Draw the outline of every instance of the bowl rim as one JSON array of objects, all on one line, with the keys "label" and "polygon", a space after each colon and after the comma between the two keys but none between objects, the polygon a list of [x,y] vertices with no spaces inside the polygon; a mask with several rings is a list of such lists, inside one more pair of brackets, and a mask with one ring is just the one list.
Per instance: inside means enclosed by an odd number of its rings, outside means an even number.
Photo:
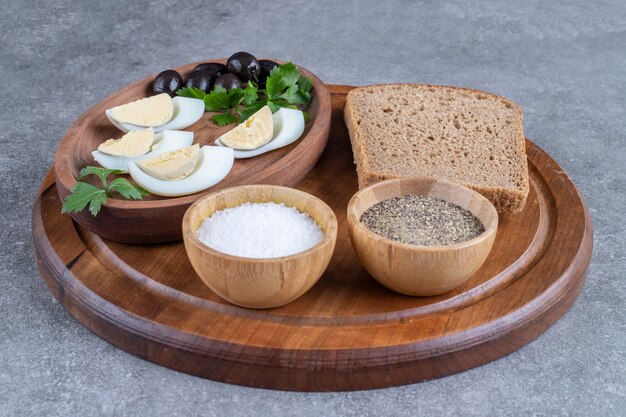
[{"label": "bowl rim", "polygon": [[[213,256],[217,256],[230,261],[262,263],[267,264],[279,262],[286,262],[307,256],[314,252],[320,251],[325,246],[332,244],[336,241],[338,229],[338,222],[335,213],[329,205],[318,197],[304,191],[294,188],[268,184],[249,184],[230,187],[212,192],[195,201],[186,211],[182,220],[182,233],[184,242],[193,244]],[[324,234],[324,238],[319,242],[313,246],[303,251],[291,255],[269,258],[256,258],[246,257],[228,254],[217,250],[205,244],[197,238],[196,231],[192,231],[190,223],[190,217],[192,212],[204,201],[215,197],[219,194],[245,188],[252,189],[264,188],[283,189],[300,196],[313,199],[320,203],[324,210],[332,214],[331,220],[327,232],[323,230]],[[312,217],[309,212],[304,212],[314,221],[321,227]],[[279,203],[271,200],[269,202]],[[245,201],[240,204],[252,201]],[[303,212],[296,208],[299,212]]]},{"label": "bowl rim", "polygon": [[[71,164],[69,157],[60,157],[67,148],[75,144],[76,139],[71,139],[71,131],[75,128],[86,122],[83,118],[86,114],[91,113],[105,102],[126,91],[146,83],[146,81],[154,79],[159,73],[153,73],[128,84],[105,97],[89,108],[70,124],[58,144],[54,154],[53,163],[57,188],[61,185],[64,189],[71,190],[78,181],[69,168]],[[104,206],[113,210],[138,211],[176,207],[191,204],[196,201],[199,195],[206,193],[208,188],[192,194],[162,198],[154,200],[131,200],[115,198],[109,198]],[[316,75],[303,66],[293,63],[305,75],[313,80],[313,99],[317,101],[318,109],[331,108],[330,92],[323,81]],[[213,58],[170,67],[182,74],[186,74],[194,67],[203,63],[226,63],[227,58]],[[324,128],[324,124],[320,122],[319,115],[314,118],[307,134],[298,139],[295,150],[310,136],[320,135]],[[259,57],[256,59],[269,59],[281,64],[289,62],[282,59]],[[328,120],[330,124],[330,110]]]},{"label": "bowl rim", "polygon": [[[348,223],[361,231],[364,231],[368,238],[387,245],[392,245],[405,250],[429,252],[438,252],[464,249],[483,242],[488,239],[497,232],[499,221],[499,216],[495,207],[488,199],[478,192],[460,184],[449,181],[423,176],[421,177],[395,178],[377,182],[357,191],[351,198],[346,209],[347,215]],[[452,188],[466,190],[476,195],[485,202],[488,203],[489,210],[495,215],[494,219],[488,227],[482,222],[485,229],[482,233],[471,239],[458,243],[447,245],[438,245],[432,246],[411,244],[389,239],[374,232],[362,224],[360,220],[354,212],[354,205],[357,198],[364,193],[374,188],[383,187],[391,184],[408,182],[413,183],[426,181],[443,185]],[[457,205],[468,211],[468,209],[457,204],[442,198],[436,197],[440,199]],[[402,194],[398,196],[413,195],[420,195],[418,194]]]}]

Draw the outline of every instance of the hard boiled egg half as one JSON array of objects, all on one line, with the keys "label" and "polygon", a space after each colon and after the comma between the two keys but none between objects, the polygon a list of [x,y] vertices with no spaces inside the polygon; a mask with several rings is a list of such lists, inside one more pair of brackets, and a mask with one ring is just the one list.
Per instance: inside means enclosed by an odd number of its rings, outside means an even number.
[{"label": "hard boiled egg half", "polygon": [[92,152],[92,156],[103,168],[119,170],[123,172],[128,172],[128,167],[130,162],[137,162],[145,159],[149,159],[174,150],[190,146],[193,142],[194,138],[194,132],[167,130],[155,134],[153,128],[148,129],[128,132],[121,139],[110,139],[99,146],[98,150]]},{"label": "hard boiled egg half", "polygon": [[205,146],[201,148],[198,144],[162,154],[153,158],[129,163],[129,173],[137,184],[153,194],[170,197],[192,194],[206,189],[218,183],[228,175],[234,163],[234,154],[231,148],[215,146]]},{"label": "hard boiled egg half", "polygon": [[166,92],[154,96],[142,99],[106,110],[106,115],[115,126],[124,132],[143,130],[149,127],[153,128],[156,133],[166,130],[178,130],[187,128],[197,122],[205,112],[204,100],[184,97],[178,97],[171,98]]},{"label": "hard boiled egg half", "polygon": [[[254,157],[289,145],[299,139],[304,132],[305,124],[303,112],[299,110],[286,108],[281,108],[271,116],[272,124],[272,132],[270,141],[254,141],[248,138],[255,137],[266,131],[260,127],[264,125],[260,119],[265,114],[259,114],[264,110],[263,108],[257,112],[251,115],[249,119],[254,119],[251,123],[247,120],[216,140],[214,144],[225,147],[228,147],[227,143],[240,148],[244,142],[251,143],[265,143],[254,149],[247,150],[239,149],[234,149],[234,157],[237,159],[242,159]],[[227,135],[231,136],[228,140],[223,142],[222,138]],[[250,131],[255,128],[259,132]]]}]

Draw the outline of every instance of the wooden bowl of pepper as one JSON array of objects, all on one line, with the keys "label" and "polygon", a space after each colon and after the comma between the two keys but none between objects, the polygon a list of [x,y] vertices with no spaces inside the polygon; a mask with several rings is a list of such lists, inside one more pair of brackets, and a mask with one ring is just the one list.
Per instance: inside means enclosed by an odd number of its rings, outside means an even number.
[{"label": "wooden bowl of pepper", "polygon": [[466,187],[430,178],[406,178],[380,182],[360,190],[353,196],[348,205],[347,214],[350,237],[357,254],[367,271],[383,285],[399,293],[415,296],[431,296],[449,291],[465,282],[485,261],[495,240],[499,216],[494,206],[482,195]]}]

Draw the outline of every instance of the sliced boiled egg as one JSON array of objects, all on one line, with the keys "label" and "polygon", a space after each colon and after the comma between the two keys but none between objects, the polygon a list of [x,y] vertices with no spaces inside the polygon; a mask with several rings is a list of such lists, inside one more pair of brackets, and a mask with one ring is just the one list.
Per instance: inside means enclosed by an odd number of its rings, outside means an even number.
[{"label": "sliced boiled egg", "polygon": [[[269,142],[253,150],[234,150],[234,157],[237,159],[242,159],[254,157],[289,145],[299,139],[304,132],[305,124],[303,112],[299,110],[286,108],[280,108],[277,112],[272,115],[273,127],[273,137]],[[215,142],[216,145],[222,146],[226,146],[219,137]]]},{"label": "sliced boiled egg", "polygon": [[155,133],[152,127],[144,130],[131,131],[125,134],[119,139],[109,139],[100,145],[97,150],[102,153],[113,156],[131,157],[135,157],[143,155],[149,152],[154,142]]},{"label": "sliced boiled egg", "polygon": [[[154,134],[153,144],[150,151],[137,157],[130,157],[118,155],[111,155],[98,150],[92,152],[92,156],[103,168],[120,170],[124,172],[128,172],[128,167],[130,162],[135,162],[156,157],[156,156],[182,148],[190,146],[193,142],[194,138],[194,133],[185,131],[165,130],[165,131]],[[127,133],[123,138],[131,133]]]},{"label": "sliced boiled egg", "polygon": [[106,114],[112,124],[124,132],[144,129],[148,127],[153,127],[155,132],[160,132],[164,130],[179,130],[187,128],[197,122],[204,115],[205,106],[203,100],[185,97],[178,97],[171,98],[168,94],[165,93],[142,99],[106,110]]},{"label": "sliced boiled egg", "polygon": [[123,105],[117,106],[107,111],[108,115],[118,122],[133,124],[142,127],[153,127],[162,125],[168,122],[172,119],[174,112],[174,107],[172,98],[167,93],[162,93],[154,96],[141,99]]},{"label": "sliced boiled egg", "polygon": [[256,112],[248,117],[245,121],[221,136],[219,141],[224,145],[230,147],[236,150],[252,150],[257,149],[271,141],[273,137],[273,116],[270,107],[266,105]]},{"label": "sliced boiled egg", "polygon": [[[186,175],[183,179],[173,180],[164,180],[156,178],[143,171],[135,162],[129,162],[129,172],[131,176],[137,184],[153,194],[169,197],[173,197],[191,194],[204,190],[218,183],[228,175],[234,163],[234,154],[231,148],[215,146],[203,146],[199,150],[197,163],[194,170]],[[179,165],[185,165],[189,160],[193,159],[193,151],[189,151],[189,155],[180,155],[182,164]],[[169,157],[161,155],[162,159],[166,160]]]},{"label": "sliced boiled egg", "polygon": [[172,181],[184,179],[194,172],[200,157],[199,152],[200,150],[199,143],[191,146],[166,153],[153,158],[143,160],[136,163],[139,168],[147,174],[159,180]]}]

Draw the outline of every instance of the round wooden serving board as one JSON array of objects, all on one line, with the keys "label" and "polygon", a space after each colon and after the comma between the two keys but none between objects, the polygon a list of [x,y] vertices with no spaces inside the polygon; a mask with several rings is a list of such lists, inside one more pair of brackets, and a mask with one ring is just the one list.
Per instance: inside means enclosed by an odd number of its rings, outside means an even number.
[{"label": "round wooden serving board", "polygon": [[130,245],[106,241],[60,213],[60,203],[51,173],[42,186],[33,211],[34,241],[39,268],[52,293],[82,324],[106,340],[128,352],[168,367],[210,379],[249,386],[302,391],[351,390],[386,387],[417,382],[469,369],[504,356],[532,340],[554,323],[574,302],[585,280],[592,250],[592,232],[589,214],[577,189],[555,161],[533,143],[527,142],[531,189],[526,207],[521,214],[502,217],[493,249],[484,265],[461,287],[441,296],[420,298],[400,295],[381,286],[362,268],[351,246],[346,225],[346,205],[358,186],[342,112],[347,86],[331,86],[333,113],[329,146],[316,166],[298,187],[321,198],[334,209],[340,226],[335,252],[327,271],[308,293],[286,306],[269,310],[250,310],[230,305],[211,292],[193,271],[181,242],[155,245]]},{"label": "round wooden serving board", "polygon": [[[300,72],[313,80],[312,102],[308,110],[310,116],[301,139],[286,147],[249,159],[235,160],[234,166],[225,179],[207,190],[191,195],[173,198],[169,198],[152,195],[141,201],[109,198],[96,218],[86,210],[71,215],[76,222],[104,238],[126,243],[152,243],[182,240],[181,220],[188,207],[200,197],[216,190],[238,185],[251,184],[269,184],[291,186],[298,184],[317,162],[327,143],[330,126],[331,110],[330,95],[325,85],[313,74],[299,66]],[[103,142],[110,138],[120,138],[123,134],[106,117],[105,110],[151,95],[151,86],[156,74],[138,81],[109,96],[80,116],[69,128],[59,144],[54,159],[54,166],[57,190],[62,200],[76,184],[76,178],[83,167],[91,165],[98,166],[91,153]],[[210,114],[205,113],[199,121],[187,129],[194,132],[194,144],[209,145],[234,125],[219,127],[210,120]],[[175,68],[184,77],[198,62]],[[97,178],[89,177],[82,181],[91,181],[98,186]],[[225,59],[206,62],[225,63]]]}]

